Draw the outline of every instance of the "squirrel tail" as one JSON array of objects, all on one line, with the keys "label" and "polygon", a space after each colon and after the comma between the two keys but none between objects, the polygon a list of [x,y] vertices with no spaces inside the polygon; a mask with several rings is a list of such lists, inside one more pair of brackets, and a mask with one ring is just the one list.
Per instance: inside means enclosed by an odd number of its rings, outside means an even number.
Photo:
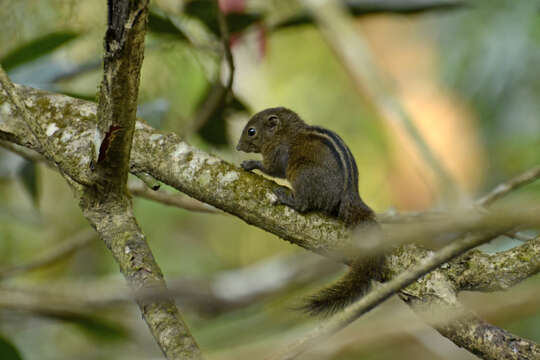
[{"label": "squirrel tail", "polygon": [[371,288],[371,280],[380,280],[380,271],[382,260],[381,255],[374,258],[358,260],[353,263],[349,272],[336,282],[323,290],[307,299],[307,302],[302,306],[302,310],[312,315],[320,315],[327,316],[336,313],[363,296]]},{"label": "squirrel tail", "polygon": [[[372,280],[382,281],[381,271],[384,258],[383,255],[376,255],[371,257],[359,259],[353,262],[348,273],[332,285],[323,289],[318,293],[308,298],[307,302],[302,306],[302,310],[313,315],[330,315],[344,308],[364,295],[370,289]],[[376,230],[380,230],[380,225],[376,222],[374,212],[359,197],[356,199],[342,199],[339,210],[339,217],[349,226],[360,228],[370,231]],[[374,235],[367,233],[368,236]]]}]

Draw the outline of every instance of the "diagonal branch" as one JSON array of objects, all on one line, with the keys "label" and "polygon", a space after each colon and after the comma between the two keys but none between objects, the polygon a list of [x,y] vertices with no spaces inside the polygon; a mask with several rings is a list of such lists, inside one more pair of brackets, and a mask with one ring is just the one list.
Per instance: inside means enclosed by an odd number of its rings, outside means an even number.
[{"label": "diagonal branch", "polygon": [[504,227],[496,230],[476,235],[467,236],[462,240],[448,245],[442,249],[428,257],[424,257],[424,259],[412,269],[398,274],[391,280],[378,287],[366,295],[358,301],[354,303],[319,326],[313,331],[293,344],[283,352],[277,354],[268,359],[276,360],[280,359],[285,360],[293,359],[312,346],[345,327],[366,313],[421,277],[446,262],[477,246],[489,241],[506,230]]},{"label": "diagonal branch", "polygon": [[[0,127],[4,129],[15,126],[24,133],[24,138],[18,143],[41,154],[54,163],[80,198],[80,206],[84,214],[112,252],[131,288],[136,289],[151,287],[165,288],[163,276],[132,213],[131,203],[126,186],[134,128],[140,72],[144,51],[144,38],[148,12],[148,1],[119,0],[109,2],[109,24],[105,40],[104,78],[102,85],[97,121],[93,105],[78,103],[82,106],[77,110],[83,125],[90,125],[81,132],[63,128],[60,119],[71,117],[50,107],[49,112],[57,122],[42,123],[39,115],[30,110],[39,105],[31,102],[32,98],[24,97],[24,105],[17,92],[25,89],[16,89],[0,67],[1,92]],[[138,304],[145,319],[164,354],[170,359],[200,359],[200,351],[179,314],[171,298],[158,301],[139,300]],[[28,270],[54,260],[59,254],[51,254],[35,263],[8,272]],[[6,131],[0,131],[0,139],[13,142],[15,135]],[[93,124],[84,124],[90,114]],[[15,124],[12,117],[16,116],[22,123]],[[60,255],[71,249],[60,248]],[[75,158],[69,154],[80,153]],[[64,138],[55,136],[62,133]],[[64,149],[57,148],[60,143]]]},{"label": "diagonal branch", "polygon": [[[65,168],[67,165],[60,155],[51,151],[52,147],[49,143],[49,133],[57,131],[56,124],[50,124],[45,130],[31,114],[27,108],[28,104],[25,104],[20,97],[16,88],[10,80],[0,64],[0,81],[1,89],[9,99],[9,106],[14,106],[16,110],[24,121],[24,125],[29,131],[30,135],[26,142],[27,144],[32,143],[34,149],[40,148],[44,156],[54,163],[62,175],[66,174]],[[91,176],[86,177],[84,173],[81,176],[73,175],[72,179],[81,184],[90,184],[93,180]]]},{"label": "diagonal branch", "polygon": [[172,206],[195,212],[199,212],[213,214],[222,214],[220,211],[214,208],[209,205],[183,195],[177,194],[173,194],[162,191],[153,191],[141,186],[134,185],[129,187],[129,191],[132,195],[161,203],[165,205]]},{"label": "diagonal branch", "polygon": [[[350,246],[345,228],[337,221],[315,214],[303,216],[288,207],[272,206],[273,195],[271,191],[275,183],[254,174],[244,172],[232,165],[205,153],[185,143],[175,134],[158,132],[142,122],[137,122],[131,158],[131,170],[145,172],[159,180],[199,200],[210,204],[295,244],[315,252],[344,261],[352,260],[336,256],[336,251]],[[27,88],[20,88],[20,92],[30,102],[35,103],[29,109],[44,127],[53,122],[61,128],[51,139],[54,149],[75,164],[85,160],[84,149],[90,146],[88,139],[94,133],[88,130],[95,127],[95,107],[83,101]],[[456,298],[454,285],[447,275],[454,263],[449,263],[410,285],[404,294],[416,311],[418,304],[425,304],[452,313],[459,304]],[[419,260],[431,256],[429,252],[411,244],[393,251],[387,258],[386,277],[390,279],[415,266]],[[23,145],[29,135],[17,114],[5,110],[2,105],[7,99],[0,94],[0,138]],[[467,344],[473,341],[471,332],[458,330],[463,328],[455,327],[454,333],[441,332],[458,344]],[[475,344],[471,351],[484,351],[487,344]],[[62,141],[66,133],[71,135],[70,142]],[[532,342],[520,339],[524,345],[536,346]],[[79,166],[75,166],[70,171],[86,171]],[[118,254],[125,257],[130,254]],[[58,109],[53,114],[51,109]]]},{"label": "diagonal branch", "polygon": [[[530,340],[521,337],[488,323],[480,318],[475,314],[465,309],[457,302],[453,304],[438,304],[436,309],[426,306],[425,299],[418,299],[411,297],[405,301],[414,308],[416,313],[422,317],[424,321],[432,326],[442,335],[452,341],[456,345],[465,349],[485,360],[498,360],[503,359],[511,360],[534,359],[540,358],[540,345]],[[443,318],[451,314],[453,320],[449,321],[440,321],[437,317],[437,313],[442,313]],[[430,300],[437,301],[435,298]]]},{"label": "diagonal branch", "polygon": [[231,48],[230,35],[226,19],[220,4],[219,0],[214,0],[214,3],[211,4],[215,9],[220,32],[223,54],[220,58],[219,63],[224,58],[228,68],[228,77],[225,85],[222,84],[220,67],[218,67],[217,77],[214,83],[211,87],[205,100],[200,106],[195,116],[193,123],[193,131],[200,129],[203,125],[207,123],[212,116],[231,100],[233,96],[232,89],[234,81],[235,69],[234,60]]},{"label": "diagonal branch", "polygon": [[231,48],[231,43],[229,31],[227,23],[223,9],[221,9],[220,2],[219,0],[215,0],[217,9],[217,15],[224,55],[229,71],[226,86],[226,90],[225,99],[232,97],[232,87],[234,82],[235,66]]},{"label": "diagonal branch", "polygon": [[533,182],[540,179],[540,165],[539,165],[519,175],[512,179],[501,184],[496,187],[489,193],[482,197],[476,201],[476,205],[479,206],[487,207],[497,200],[515,190],[523,186]]}]

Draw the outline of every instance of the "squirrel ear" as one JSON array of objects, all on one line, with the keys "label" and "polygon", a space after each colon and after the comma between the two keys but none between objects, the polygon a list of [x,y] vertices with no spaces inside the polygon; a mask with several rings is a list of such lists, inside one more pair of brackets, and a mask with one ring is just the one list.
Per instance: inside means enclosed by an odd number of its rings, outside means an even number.
[{"label": "squirrel ear", "polygon": [[279,126],[280,122],[279,117],[275,115],[271,115],[267,118],[266,125],[267,127],[271,129],[274,129]]}]

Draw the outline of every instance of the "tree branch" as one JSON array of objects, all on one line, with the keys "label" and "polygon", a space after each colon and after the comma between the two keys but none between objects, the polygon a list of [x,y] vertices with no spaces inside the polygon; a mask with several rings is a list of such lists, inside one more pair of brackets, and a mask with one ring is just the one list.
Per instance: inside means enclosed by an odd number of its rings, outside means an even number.
[{"label": "tree branch", "polygon": [[[164,183],[172,186],[201,201],[208,203],[304,248],[339,260],[351,261],[335,254],[338,250],[350,247],[346,229],[337,221],[314,213],[303,216],[288,207],[272,205],[273,197],[271,190],[276,184],[260,176],[245,172],[234,166],[207,154],[181,141],[177,135],[160,133],[142,122],[137,122],[131,159],[131,170],[144,171]],[[29,109],[43,126],[55,122],[61,130],[55,133],[51,142],[55,147],[54,152],[60,152],[74,164],[85,159],[85,151],[72,151],[80,146],[90,146],[87,138],[93,135],[87,130],[95,127],[95,107],[83,101],[21,87],[20,92],[30,101],[37,104]],[[406,295],[409,299],[418,299],[418,303],[428,304],[453,312],[457,303],[453,283],[448,278],[448,267],[453,267],[451,263],[443,269],[439,268],[407,288]],[[389,279],[415,266],[419,260],[430,256],[430,252],[411,245],[394,250],[387,258],[386,274]],[[28,136],[27,130],[20,126],[18,115],[4,110],[3,103],[7,100],[0,95],[0,137],[21,144]],[[454,334],[456,343],[467,343],[470,332]],[[69,171],[85,171],[79,165]],[[73,134],[69,141],[65,141],[65,134]],[[409,300],[410,305],[416,306],[416,302]]]},{"label": "tree branch", "polygon": [[[133,214],[132,204],[127,189],[127,181],[133,137],[135,129],[137,102],[141,68],[144,55],[144,46],[149,0],[119,0],[108,1],[109,19],[105,40],[104,69],[97,113],[97,132],[104,135],[99,137],[99,153],[88,163],[98,178],[93,185],[79,189],[80,199],[80,206],[85,216],[111,251],[130,287],[135,291],[146,288],[165,288],[165,283],[160,269]],[[150,300],[135,297],[144,319],[161,350],[168,359],[201,359],[202,355],[187,326],[180,315],[172,299]]]},{"label": "tree branch", "polygon": [[214,214],[223,214],[219,210],[209,205],[184,195],[174,194],[161,191],[152,191],[145,187],[135,185],[131,185],[129,188],[129,192],[133,195],[161,203],[165,205],[177,207],[190,211]]},{"label": "tree branch", "polygon": [[[9,103],[5,103],[7,107],[14,106],[17,111],[24,122],[23,126],[29,130],[29,136],[25,143],[28,145],[31,144],[31,148],[35,150],[40,149],[43,156],[47,158],[56,165],[60,173],[66,174],[65,168],[67,165],[62,157],[51,151],[52,147],[49,141],[49,133],[54,132],[58,129],[53,124],[46,128],[41,127],[39,123],[30,113],[26,107],[30,104],[25,104],[20,97],[16,88],[10,80],[0,64],[0,81],[1,89],[9,99]],[[75,176],[71,178],[78,183],[87,185],[91,183],[93,179],[91,176],[87,177],[83,175],[90,175],[82,173],[82,177]],[[9,111],[12,109],[5,109]]]},{"label": "tree branch", "polygon": [[218,66],[218,73],[215,81],[210,89],[206,98],[203,104],[201,104],[194,118],[192,129],[194,131],[199,129],[218,111],[232,99],[232,89],[234,81],[235,68],[234,61],[231,49],[230,36],[227,23],[223,12],[219,4],[219,0],[214,0],[213,6],[215,7],[221,38],[222,47],[223,54],[218,63],[224,58],[228,68],[228,77],[225,86],[222,84],[220,68]]},{"label": "tree branch", "polygon": [[[504,228],[476,235],[467,236],[460,241],[455,242],[447,246],[435,253],[422,257],[422,260],[411,269],[397,274],[389,281],[374,289],[362,298],[320,325],[313,331],[293,344],[283,352],[277,354],[269,358],[273,360],[286,360],[293,359],[310,347],[345,327],[367,312],[374,308],[402,289],[414,282],[422,276],[435,269],[454,258],[475,247],[491,240],[495,237],[504,232]],[[407,292],[407,288],[403,291]]]},{"label": "tree branch", "polygon": [[476,205],[479,206],[487,207],[497,200],[513,191],[518,189],[523,186],[533,182],[540,179],[540,166],[537,166],[519,175],[512,179],[501,184],[496,187],[489,193],[477,200]]},{"label": "tree branch", "polygon": [[458,260],[449,275],[459,290],[467,290],[484,291],[488,292],[505,290],[540,272],[540,236],[535,239],[506,251],[499,252],[494,254],[487,254],[477,250],[469,253]]},{"label": "tree branch", "polygon": [[223,49],[225,59],[229,70],[228,77],[226,85],[226,90],[225,99],[232,94],[232,88],[234,81],[235,68],[233,55],[231,50],[230,37],[229,31],[225,16],[222,9],[221,9],[219,0],[215,0],[217,9],[217,15]]},{"label": "tree branch", "polygon": [[455,313],[461,310],[462,313],[459,319],[448,323],[444,325],[434,326],[440,333],[460,347],[464,348],[483,359],[488,360],[495,360],[506,359],[511,360],[534,359],[540,358],[540,346],[533,342],[510,333],[503,329],[499,328],[484,321],[473,314],[464,310],[457,308],[447,308],[446,311],[452,311]]},{"label": "tree branch", "polygon": [[[95,309],[88,306],[88,303],[77,298],[71,297],[64,297],[44,292],[28,291],[24,289],[0,287],[0,309],[5,309],[11,311],[17,311],[29,313],[35,315],[58,319],[64,321],[69,321],[82,322],[88,324],[105,321],[110,322],[101,316],[96,316]],[[122,319],[114,319],[115,326],[119,325],[118,321]]]},{"label": "tree branch", "polygon": [[[211,278],[181,278],[170,281],[168,288],[147,288],[138,290],[135,295],[138,299],[159,300],[173,297],[181,304],[208,314],[214,314],[244,307],[269,296],[299,285],[308,284],[338,268],[337,264],[304,253],[304,257],[300,255],[279,256],[237,269],[219,272]],[[17,294],[22,294],[35,303],[42,297],[45,304],[52,304],[56,308],[61,308],[64,302],[66,310],[73,311],[73,303],[79,308],[95,310],[133,303],[134,293],[114,280],[114,282],[80,283],[49,283],[45,286],[38,285],[11,287],[0,287],[0,295],[5,294],[0,300],[0,304],[13,303],[12,299],[16,299]]]}]

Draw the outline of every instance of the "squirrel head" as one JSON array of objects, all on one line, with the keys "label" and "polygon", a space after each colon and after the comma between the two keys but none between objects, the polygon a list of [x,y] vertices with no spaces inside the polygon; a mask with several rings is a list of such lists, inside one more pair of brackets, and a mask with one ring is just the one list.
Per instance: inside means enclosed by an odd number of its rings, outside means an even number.
[{"label": "squirrel head", "polygon": [[253,115],[244,128],[236,149],[239,151],[247,152],[260,153],[263,146],[267,144],[285,139],[285,136],[290,133],[295,129],[306,126],[306,125],[295,112],[283,107],[276,107],[263,110]]}]

